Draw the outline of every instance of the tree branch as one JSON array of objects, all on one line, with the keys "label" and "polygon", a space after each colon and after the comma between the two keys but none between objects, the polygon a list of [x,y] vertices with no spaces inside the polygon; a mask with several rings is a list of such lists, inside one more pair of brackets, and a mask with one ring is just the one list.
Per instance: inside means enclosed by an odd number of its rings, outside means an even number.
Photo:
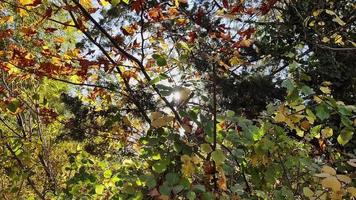
[{"label": "tree branch", "polygon": [[[72,0],[79,8],[82,12],[95,26],[97,28],[106,36],[116,49],[118,49],[120,53],[126,57],[128,59],[137,64],[140,68],[140,69],[148,83],[150,83],[151,79],[146,70],[142,62],[132,55],[127,52],[122,48],[121,48],[111,35],[95,20],[77,0]],[[179,114],[166,98],[161,94],[159,90],[155,85],[151,84],[151,86],[153,89],[158,95],[165,103],[167,107],[169,107],[175,116],[175,117],[180,124],[183,124]]]}]

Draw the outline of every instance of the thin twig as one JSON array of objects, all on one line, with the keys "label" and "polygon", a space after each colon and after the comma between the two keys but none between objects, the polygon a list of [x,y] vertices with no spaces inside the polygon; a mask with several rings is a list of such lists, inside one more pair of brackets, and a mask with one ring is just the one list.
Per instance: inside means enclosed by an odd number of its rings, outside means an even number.
[{"label": "thin twig", "polygon": [[[114,39],[88,12],[77,0],[72,0],[79,8],[85,16],[86,17],[95,25],[95,27],[99,29],[101,33],[103,33],[109,40],[118,51],[128,59],[137,64],[140,68],[140,69],[148,83],[152,82],[151,81],[151,77],[148,74],[142,62],[134,56],[129,53],[119,46],[117,42]],[[153,89],[164,102],[165,102],[166,106],[170,108],[178,122],[183,125],[183,122],[179,114],[173,106],[167,99],[167,98],[163,96],[159,90],[154,84],[150,84]]]}]

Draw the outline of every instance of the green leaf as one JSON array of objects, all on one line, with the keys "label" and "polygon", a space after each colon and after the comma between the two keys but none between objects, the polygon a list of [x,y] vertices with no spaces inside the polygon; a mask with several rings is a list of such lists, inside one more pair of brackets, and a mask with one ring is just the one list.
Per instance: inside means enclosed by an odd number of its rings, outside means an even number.
[{"label": "green leaf", "polygon": [[322,104],[321,104],[317,106],[316,111],[316,115],[320,120],[324,120],[329,118],[330,114],[329,110],[326,105]]},{"label": "green leaf", "polygon": [[40,100],[40,98],[39,94],[35,93],[37,94],[35,94],[31,97],[35,100]]},{"label": "green leaf", "polygon": [[200,145],[202,152],[207,153],[207,154],[211,152],[212,150],[211,146],[209,145],[211,144],[205,143]]},{"label": "green leaf", "polygon": [[142,200],[143,198],[143,193],[141,191],[137,191],[139,192],[136,192],[134,198],[133,196],[132,200]]},{"label": "green leaf", "polygon": [[169,173],[164,177],[166,177],[166,181],[167,181],[169,185],[176,185],[179,181],[180,179],[177,173]]},{"label": "green leaf", "polygon": [[210,192],[206,192],[208,193],[204,193],[202,197],[202,200],[215,200],[214,194]]},{"label": "green leaf", "polygon": [[264,132],[263,128],[258,128],[260,129],[256,129],[251,133],[253,133],[252,136],[253,140],[256,141],[260,140],[263,136],[265,134],[265,130]]},{"label": "green leaf", "polygon": [[312,128],[311,127],[310,133],[310,137],[313,138],[320,138],[320,131],[322,126],[320,125],[318,125],[316,126]]},{"label": "green leaf", "polygon": [[146,186],[150,189],[156,186],[157,183],[154,176],[150,175],[148,176],[147,177],[145,182],[146,184]]},{"label": "green leaf", "polygon": [[216,150],[212,152],[211,156],[213,160],[213,162],[214,160],[216,164],[222,164],[225,160],[226,158],[222,150]]},{"label": "green leaf", "polygon": [[104,185],[98,184],[99,185],[95,185],[95,193],[100,195],[103,194],[104,189]]},{"label": "green leaf", "polygon": [[287,79],[282,82],[282,87],[287,88],[288,92],[291,92],[294,88],[294,83],[289,79]]},{"label": "green leaf", "polygon": [[187,199],[190,200],[195,200],[196,199],[196,195],[195,192],[191,191],[189,191],[186,195]]},{"label": "green leaf", "polygon": [[307,197],[309,197],[307,198],[313,197],[314,193],[309,187],[304,187],[303,190],[303,194]]},{"label": "green leaf", "polygon": [[231,118],[235,116],[235,112],[230,110],[227,110],[226,115],[227,117]]},{"label": "green leaf", "polygon": [[339,136],[337,138],[338,143],[342,145],[344,145],[348,143],[352,138],[354,133],[353,130],[346,128],[344,128],[341,132]]},{"label": "green leaf", "polygon": [[158,55],[160,54],[154,54],[153,53],[152,58],[157,59],[162,56]]},{"label": "green leaf", "polygon": [[192,188],[194,191],[201,192],[205,192],[206,190],[204,185],[197,184],[199,185],[193,185]]},{"label": "green leaf", "polygon": [[163,66],[167,65],[167,62],[165,58],[161,57],[157,58],[156,61],[158,66]]},{"label": "green leaf", "polygon": [[153,85],[161,81],[162,80],[168,79],[170,77],[165,74],[161,74],[157,77],[156,77],[150,81],[150,84]]},{"label": "green leaf", "polygon": [[118,5],[119,4],[121,0],[111,0],[111,4],[114,6]]},{"label": "green leaf", "polygon": [[344,126],[351,129],[353,128],[353,122],[348,118],[344,116],[341,116],[341,121]]},{"label": "green leaf", "polygon": [[159,187],[159,192],[162,194],[160,195],[165,195],[169,196],[171,192],[172,188],[167,185],[168,184],[164,184]]},{"label": "green leaf", "polygon": [[111,178],[112,174],[112,171],[110,170],[106,170],[106,172],[105,170],[103,174],[105,178]]},{"label": "green leaf", "polygon": [[185,187],[181,185],[177,185],[173,187],[173,191],[176,195],[177,194],[183,190],[184,188]]},{"label": "green leaf", "polygon": [[157,172],[158,173],[163,173],[166,169],[167,165],[166,167],[166,163],[161,160],[161,161],[156,162],[152,167],[153,171]]},{"label": "green leaf", "polygon": [[187,43],[182,41],[180,41],[179,44],[181,47],[189,51],[191,51],[191,50]]},{"label": "green leaf", "polygon": [[307,96],[314,94],[314,93],[313,89],[307,86],[303,86],[301,89],[302,94],[306,95]]},{"label": "green leaf", "polygon": [[10,102],[7,107],[9,111],[13,112],[14,114],[20,106],[21,102],[20,104],[20,101],[16,100],[14,100]]}]

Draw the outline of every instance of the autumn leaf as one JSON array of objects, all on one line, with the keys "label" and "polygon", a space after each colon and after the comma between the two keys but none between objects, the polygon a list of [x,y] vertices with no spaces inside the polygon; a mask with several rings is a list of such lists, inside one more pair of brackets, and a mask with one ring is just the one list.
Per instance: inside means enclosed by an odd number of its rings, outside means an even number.
[{"label": "autumn leaf", "polygon": [[173,116],[167,116],[160,112],[152,112],[151,114],[152,126],[156,128],[163,127],[163,126],[167,126],[173,122],[174,118]]},{"label": "autumn leaf", "polygon": [[321,184],[323,187],[332,189],[335,193],[335,191],[340,191],[341,188],[341,184],[337,178],[333,176],[329,176],[331,177],[327,177],[321,181]]},{"label": "autumn leaf", "polygon": [[321,172],[324,173],[332,175],[336,175],[336,170],[329,166],[326,165],[322,167]]}]

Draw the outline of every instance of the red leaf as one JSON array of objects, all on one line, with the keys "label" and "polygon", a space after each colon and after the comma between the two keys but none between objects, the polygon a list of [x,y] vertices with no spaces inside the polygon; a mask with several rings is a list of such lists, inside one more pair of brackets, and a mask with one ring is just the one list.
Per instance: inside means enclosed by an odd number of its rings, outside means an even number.
[{"label": "red leaf", "polygon": [[224,8],[228,9],[229,7],[229,5],[228,0],[222,0],[222,1]]},{"label": "red leaf", "polygon": [[239,6],[236,6],[232,7],[231,12],[231,14],[235,14],[239,13],[243,11],[243,7],[238,5]]},{"label": "red leaf", "polygon": [[246,37],[246,39],[250,39],[252,34],[256,31],[254,28],[250,28],[243,31],[240,31],[239,34],[241,37]]},{"label": "red leaf", "polygon": [[140,12],[143,6],[144,2],[144,0],[136,0],[131,3],[131,8],[137,12],[138,13]]},{"label": "red leaf", "polygon": [[278,0],[268,0],[266,3],[262,3],[261,8],[260,6],[260,10],[262,14],[263,15],[267,14],[274,4],[277,3]]},{"label": "red leaf", "polygon": [[48,33],[52,33],[57,30],[59,30],[57,28],[53,28],[49,27],[50,28],[45,28],[45,32]]}]

